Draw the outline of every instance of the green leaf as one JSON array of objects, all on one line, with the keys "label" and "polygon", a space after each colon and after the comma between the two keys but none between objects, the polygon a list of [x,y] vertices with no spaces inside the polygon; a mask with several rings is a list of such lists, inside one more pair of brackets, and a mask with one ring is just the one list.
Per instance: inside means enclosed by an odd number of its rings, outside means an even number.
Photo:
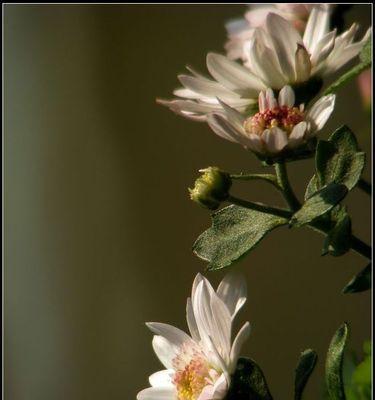
[{"label": "green leaf", "polygon": [[319,190],[317,178],[315,174],[314,174],[310,180],[306,189],[306,191],[304,196],[304,200],[306,200],[312,196],[315,192]]},{"label": "green leaf", "polygon": [[301,353],[300,359],[295,372],[295,394],[294,396],[295,400],[299,400],[303,398],[302,397],[303,391],[310,376],[316,364],[317,360],[317,355],[315,351],[311,349],[307,349]]},{"label": "green leaf", "polygon": [[356,185],[362,173],[365,163],[365,153],[359,151],[357,142],[355,136],[348,127],[342,126],[332,134],[328,141],[319,140],[316,151],[316,172],[318,183],[318,189],[332,182],[343,184],[350,190]]},{"label": "green leaf", "polygon": [[335,223],[334,227],[332,229],[328,234],[325,239],[323,247],[322,255],[328,254],[328,253],[334,256],[340,256],[344,254],[351,249],[351,220],[349,215],[344,207],[339,207],[337,211],[332,213],[332,218]]},{"label": "green leaf", "polygon": [[344,287],[343,292],[344,293],[355,293],[365,291],[371,289],[371,277],[372,273],[371,268],[371,264],[370,262],[363,270],[353,277],[349,283]]},{"label": "green leaf", "polygon": [[336,332],[332,339],[328,350],[325,369],[326,369],[325,374],[327,389],[329,396],[330,400],[345,400],[345,396],[343,379],[342,374],[343,359],[344,351],[348,336],[348,327],[345,322]]},{"label": "green leaf", "polygon": [[351,80],[355,78],[362,72],[367,69],[371,67],[371,36],[364,45],[360,54],[360,62],[350,70],[348,71],[339,78],[325,90],[324,95],[329,95],[327,94],[335,93],[340,87],[344,85]]},{"label": "green leaf", "polygon": [[290,226],[299,227],[306,224],[327,213],[341,201],[346,195],[348,191],[345,185],[333,183],[329,183],[331,184],[316,192],[309,198],[305,202],[300,209],[293,216],[290,222]]},{"label": "green leaf", "polygon": [[193,246],[194,253],[199,257],[209,262],[208,269],[215,270],[227,267],[253,249],[264,236],[276,227],[287,224],[288,220],[284,218],[234,205],[230,205],[212,214],[212,226],[200,235]]},{"label": "green leaf", "polygon": [[272,397],[270,393],[263,373],[258,365],[252,360],[248,358],[239,358],[236,369],[232,379],[231,386],[226,397],[226,400],[272,400]]}]

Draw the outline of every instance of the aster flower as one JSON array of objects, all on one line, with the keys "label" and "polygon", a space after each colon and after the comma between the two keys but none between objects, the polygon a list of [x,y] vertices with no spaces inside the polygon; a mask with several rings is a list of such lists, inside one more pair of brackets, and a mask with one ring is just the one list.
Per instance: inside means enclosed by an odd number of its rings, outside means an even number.
[{"label": "aster flower", "polygon": [[[235,19],[227,23],[226,26],[228,36],[228,40],[225,45],[227,56],[231,59],[244,59],[244,43],[252,38],[254,30],[254,28],[260,27],[264,25],[268,14],[272,12],[281,16],[289,22],[302,34],[306,26],[307,20],[312,9],[317,4],[283,3],[274,3],[272,4],[253,4],[249,5],[249,10],[245,13],[244,18]],[[326,4],[318,6],[327,8],[331,5]]]},{"label": "aster flower", "polygon": [[301,146],[308,143],[323,127],[334,109],[335,95],[330,95],[322,97],[309,109],[305,111],[303,104],[295,107],[295,95],[293,89],[289,86],[284,86],[280,91],[277,100],[271,88],[259,94],[259,112],[247,118],[237,111],[223,102],[221,102],[224,111],[220,113],[213,113],[208,116],[208,123],[215,133],[225,139],[237,143],[261,156],[271,157],[280,156],[284,153],[292,152]]},{"label": "aster flower", "polygon": [[206,120],[208,114],[223,110],[218,98],[239,112],[244,113],[253,107],[260,91],[270,88],[278,90],[287,85],[292,85],[298,92],[299,98],[305,96],[310,98],[318,92],[323,78],[336,71],[360,53],[371,32],[370,28],[359,43],[353,41],[359,25],[353,24],[350,29],[337,37],[335,30],[329,32],[329,11],[323,7],[314,7],[309,17],[303,37],[287,20],[274,13],[268,13],[264,27],[255,28],[252,38],[244,44],[244,66],[222,55],[209,53],[207,57],[207,68],[215,80],[209,79],[191,70],[194,76],[180,75],[179,79],[184,88],[175,90],[174,94],[180,98],[171,101],[159,100],[160,103],[167,106],[173,111],[188,118],[202,121]]},{"label": "aster flower", "polygon": [[207,279],[198,273],[194,281],[191,298],[188,298],[186,311],[188,324],[191,336],[179,329],[167,324],[152,322],[146,324],[155,334],[153,341],[153,347],[156,354],[166,369],[155,373],[149,377],[150,387],[139,392],[137,396],[137,400],[219,400],[224,398],[230,386],[231,376],[235,369],[239,355],[240,348],[249,335],[250,327],[248,321],[243,325],[232,343],[231,336],[233,319],[246,300],[246,284],[240,276],[233,274],[227,275],[220,284],[216,292]]}]

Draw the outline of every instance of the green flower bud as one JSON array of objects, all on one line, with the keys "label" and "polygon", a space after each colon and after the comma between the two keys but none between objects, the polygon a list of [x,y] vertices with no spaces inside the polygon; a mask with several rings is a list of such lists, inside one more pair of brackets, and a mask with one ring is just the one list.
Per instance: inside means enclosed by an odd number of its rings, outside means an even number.
[{"label": "green flower bud", "polygon": [[214,210],[218,208],[221,202],[227,199],[229,195],[229,190],[232,183],[229,174],[222,171],[217,167],[210,167],[198,171],[204,173],[196,181],[193,189],[189,188],[190,198],[202,206],[209,209]]}]

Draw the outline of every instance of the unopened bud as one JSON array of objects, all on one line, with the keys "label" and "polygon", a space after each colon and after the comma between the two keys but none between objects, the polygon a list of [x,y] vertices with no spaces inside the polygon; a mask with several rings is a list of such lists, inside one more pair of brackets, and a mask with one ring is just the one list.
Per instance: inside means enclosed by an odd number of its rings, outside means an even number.
[{"label": "unopened bud", "polygon": [[227,199],[229,195],[229,190],[232,183],[229,174],[220,170],[218,167],[210,167],[198,171],[204,173],[195,182],[194,188],[189,190],[190,198],[202,206],[209,209],[214,210],[218,208],[221,202]]}]

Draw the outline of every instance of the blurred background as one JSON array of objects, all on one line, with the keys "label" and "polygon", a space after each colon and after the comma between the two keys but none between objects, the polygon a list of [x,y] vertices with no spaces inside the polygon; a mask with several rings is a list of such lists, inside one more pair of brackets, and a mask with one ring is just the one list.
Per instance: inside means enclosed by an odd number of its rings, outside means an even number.
[{"label": "blurred background", "polygon": [[[209,213],[189,201],[187,187],[192,185],[199,168],[216,165],[231,172],[266,172],[251,153],[214,135],[205,124],[188,121],[155,104],[155,97],[168,98],[178,84],[176,76],[188,64],[205,71],[205,54],[209,51],[223,52],[226,20],[243,15],[246,6],[236,5],[8,5],[4,6],[5,150],[5,399],[10,400],[30,400],[135,399],[136,393],[148,385],[147,377],[161,367],[151,348],[151,334],[144,325],[144,321],[164,321],[185,329],[185,304],[195,274],[205,269],[205,263],[192,255],[191,246],[195,239],[210,223]],[[340,290],[367,262],[353,251],[340,258],[320,257],[323,237],[308,229],[289,230],[280,228],[264,239],[254,252],[233,267],[244,272],[248,283],[248,302],[239,319],[251,321],[253,330],[243,352],[260,363],[275,399],[292,399],[295,366],[301,350],[311,347],[319,352],[319,362],[306,391],[306,400],[317,400],[322,389],[325,354],[332,335],[344,320],[352,326],[349,346],[361,357],[362,342],[370,337],[370,292],[344,296]],[[361,147],[369,154],[365,178],[370,179],[370,116],[364,110],[356,81],[340,91],[334,116],[321,134],[326,138],[339,124],[346,123],[357,133]],[[368,196],[355,188],[347,200],[356,235],[369,243],[371,210]],[[278,195],[264,183],[235,183],[234,193],[248,199],[281,205]],[[300,197],[313,171],[313,160],[304,160],[290,165],[290,177]],[[357,20],[363,33],[371,21],[371,5],[355,5],[346,15],[346,26]],[[217,284],[223,273],[208,273],[208,278]]]}]

